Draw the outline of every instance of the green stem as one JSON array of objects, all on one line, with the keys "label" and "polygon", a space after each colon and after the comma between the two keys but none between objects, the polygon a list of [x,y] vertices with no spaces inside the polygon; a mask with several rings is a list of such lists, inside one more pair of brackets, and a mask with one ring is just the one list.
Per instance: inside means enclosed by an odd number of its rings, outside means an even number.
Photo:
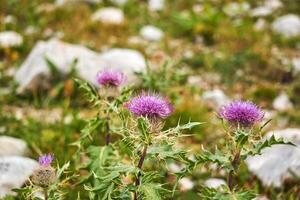
[{"label": "green stem", "polygon": [[109,145],[110,141],[110,127],[109,123],[110,119],[109,116],[109,112],[107,112],[106,123],[106,140],[105,138],[106,142],[106,145]]}]

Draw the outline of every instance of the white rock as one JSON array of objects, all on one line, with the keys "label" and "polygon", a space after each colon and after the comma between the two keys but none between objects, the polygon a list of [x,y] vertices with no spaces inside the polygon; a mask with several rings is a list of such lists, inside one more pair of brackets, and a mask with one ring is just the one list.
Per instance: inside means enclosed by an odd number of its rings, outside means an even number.
[{"label": "white rock", "polygon": [[31,35],[34,34],[38,32],[38,28],[34,26],[29,26],[25,29],[24,33],[27,35]]},{"label": "white rock", "polygon": [[265,29],[267,25],[267,23],[264,19],[260,18],[261,19],[258,19],[254,25],[254,29],[257,31],[261,31]]},{"label": "white rock", "polygon": [[26,142],[20,139],[15,138],[7,136],[0,136],[0,156],[24,156],[27,152],[28,154],[28,148]]},{"label": "white rock", "polygon": [[223,179],[215,178],[211,178],[207,180],[204,182],[204,184],[205,186],[211,188],[217,188],[223,185],[226,185],[226,183]]},{"label": "white rock", "polygon": [[274,99],[273,104],[274,109],[275,109],[282,112],[287,111],[293,108],[293,105],[288,96],[286,93],[281,93],[279,96]]},{"label": "white rock", "polygon": [[260,7],[255,8],[250,12],[252,13],[250,13],[252,17],[264,17],[269,15],[272,14],[272,9],[268,7],[264,6],[260,6]]},{"label": "white rock", "polygon": [[97,86],[96,78],[95,77],[98,71],[109,68],[110,69],[120,70],[124,72],[127,77],[128,84],[134,83],[136,80],[135,72],[143,72],[146,68],[145,60],[141,53],[134,50],[126,49],[112,49],[102,54],[93,51],[83,46],[65,43],[55,39],[47,41],[41,41],[37,43],[19,69],[15,75],[15,79],[19,84],[19,91],[22,91],[30,86],[39,75],[49,75],[50,71],[45,59],[46,58],[50,59],[57,67],[60,72],[64,74],[70,71],[72,64],[76,58],[78,61],[75,68],[79,77]]},{"label": "white rock", "polygon": [[254,17],[263,17],[268,16],[281,7],[282,7],[282,3],[278,0],[266,0],[263,4],[263,5],[253,9],[251,12],[251,15]]},{"label": "white rock", "polygon": [[111,7],[105,7],[107,8],[102,8],[96,11],[91,17],[92,21],[100,21],[101,23],[108,24],[119,25],[123,23],[124,21],[124,15],[123,11],[117,8]]},{"label": "white rock", "polygon": [[285,141],[289,141],[297,145],[296,147],[289,145],[275,145],[269,148],[264,149],[261,155],[250,157],[246,160],[247,165],[250,171],[256,175],[262,182],[266,186],[271,186],[280,187],[284,181],[292,177],[293,177],[290,172],[292,172],[299,176],[300,174],[300,129],[289,128],[287,129],[279,130],[268,132],[263,139],[264,140],[271,137],[273,135],[277,138],[284,138]]},{"label": "white rock", "polygon": [[11,190],[11,189],[16,188],[20,188],[38,166],[38,163],[34,160],[28,158],[16,156],[10,156],[6,157],[0,157],[0,198],[3,198],[5,195],[10,194],[14,194]]},{"label": "white rock", "polygon": [[297,58],[293,58],[292,61],[293,68],[296,73],[300,73],[300,57],[295,57]]},{"label": "white rock", "polygon": [[194,185],[194,182],[190,179],[186,177],[183,178],[178,181],[180,188],[181,191],[187,191],[193,189]]},{"label": "white rock", "polygon": [[250,8],[250,4],[246,3],[247,2],[239,3],[235,2],[231,2],[231,3],[226,4],[224,8],[223,9],[224,12],[229,16],[233,17],[239,15],[244,14],[249,11]]},{"label": "white rock", "polygon": [[229,99],[222,90],[218,89],[216,89],[209,91],[205,91],[202,95],[202,99],[207,102],[214,104],[217,108],[219,108],[224,105],[228,103],[229,103],[230,100]]},{"label": "white rock", "polygon": [[163,10],[165,5],[164,0],[148,0],[148,6],[149,10],[154,11],[159,11]]},{"label": "white rock", "polygon": [[127,1],[127,0],[110,0],[115,4],[119,5],[123,5],[128,2]]},{"label": "white rock", "polygon": [[283,6],[282,2],[279,0],[265,0],[264,5],[267,7],[272,9],[273,10],[280,8]]},{"label": "white rock", "polygon": [[289,38],[294,37],[300,35],[300,19],[297,15],[291,14],[287,14],[289,15],[285,15],[278,18],[272,23],[272,27],[273,31],[284,36],[284,37]]},{"label": "white rock", "polygon": [[200,4],[195,4],[197,5],[194,5],[192,9],[195,13],[199,14],[200,13],[204,10],[204,6]]},{"label": "white rock", "polygon": [[200,76],[194,75],[193,76],[189,76],[187,81],[189,85],[194,86],[199,86],[202,82],[203,84],[203,80]]},{"label": "white rock", "polygon": [[144,26],[140,31],[140,35],[146,40],[151,41],[159,41],[163,36],[164,35],[163,31],[156,27],[151,25],[146,25],[148,26]]},{"label": "white rock", "polygon": [[3,48],[14,47],[20,46],[23,42],[23,37],[19,34],[13,31],[6,31],[4,32],[0,32],[0,48],[3,47]]},{"label": "white rock", "polygon": [[16,18],[15,17],[11,15],[6,15],[8,16],[5,16],[3,20],[4,24],[15,24],[16,22]]},{"label": "white rock", "polygon": [[135,83],[137,79],[135,75],[136,72],[141,72],[145,71],[146,68],[145,59],[142,54],[135,50],[115,48],[102,53],[99,57],[105,64],[105,68],[113,69],[122,71],[127,77],[128,84],[129,83]]}]

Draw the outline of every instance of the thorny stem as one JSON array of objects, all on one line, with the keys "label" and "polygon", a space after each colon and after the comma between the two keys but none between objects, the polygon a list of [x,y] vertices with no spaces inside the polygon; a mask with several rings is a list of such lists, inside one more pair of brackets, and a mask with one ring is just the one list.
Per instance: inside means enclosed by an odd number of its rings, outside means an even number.
[{"label": "thorny stem", "polygon": [[45,200],[48,200],[48,192],[47,188],[44,188],[44,194]]},{"label": "thorny stem", "polygon": [[240,150],[238,150],[234,157],[234,158],[231,163],[231,164],[233,168],[234,169],[230,171],[228,176],[227,183],[228,186],[231,192],[233,189],[233,178],[235,170],[237,169],[239,164],[240,158]]},{"label": "thorny stem", "polygon": [[[141,170],[147,153],[147,145],[145,145],[143,149],[143,151],[141,155],[140,159],[138,163],[138,166],[137,167]],[[138,186],[140,185],[141,172],[139,171],[137,176],[135,180],[135,185]],[[135,200],[139,199],[137,197],[137,193],[135,190],[134,195],[134,200]]]},{"label": "thorny stem", "polygon": [[106,145],[109,145],[110,141],[110,127],[109,122],[110,120],[109,116],[109,112],[107,112],[106,123]]}]

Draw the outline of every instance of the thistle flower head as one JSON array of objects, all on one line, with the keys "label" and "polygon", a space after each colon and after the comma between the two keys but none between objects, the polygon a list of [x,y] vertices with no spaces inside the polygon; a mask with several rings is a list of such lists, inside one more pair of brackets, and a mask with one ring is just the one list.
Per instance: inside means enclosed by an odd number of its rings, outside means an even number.
[{"label": "thistle flower head", "polygon": [[256,123],[261,121],[262,120],[264,116],[264,112],[256,105],[251,102],[247,101],[234,101],[229,104],[222,107],[219,113],[220,117],[226,120],[231,123],[240,125],[244,127],[248,127],[252,126]]},{"label": "thistle flower head", "polygon": [[96,77],[97,81],[100,85],[112,87],[117,87],[124,83],[126,79],[124,74],[122,72],[110,70],[106,70],[98,72]]},{"label": "thistle flower head", "polygon": [[49,167],[51,164],[54,158],[54,156],[50,154],[45,154],[39,157],[39,165],[43,167]]},{"label": "thistle flower head", "polygon": [[141,116],[151,118],[151,119],[155,118],[162,119],[166,118],[172,113],[173,109],[172,105],[164,98],[156,94],[151,94],[143,93],[138,96],[133,98],[126,104],[126,108],[135,115],[137,116]]}]

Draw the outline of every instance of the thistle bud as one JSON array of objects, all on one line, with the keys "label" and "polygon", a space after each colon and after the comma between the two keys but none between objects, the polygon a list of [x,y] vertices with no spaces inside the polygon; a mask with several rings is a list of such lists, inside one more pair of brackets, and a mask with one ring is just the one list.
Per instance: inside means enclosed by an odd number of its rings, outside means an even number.
[{"label": "thistle bud", "polygon": [[101,90],[99,92],[101,97],[102,96],[106,96],[108,100],[112,100],[113,99],[117,96],[119,95],[119,88],[124,82],[125,84],[126,79],[125,75],[121,72],[112,70],[105,70],[97,73],[96,79],[98,83],[98,84],[102,86]]},{"label": "thistle bud", "polygon": [[35,170],[32,179],[33,183],[41,187],[46,188],[48,187],[55,182],[56,177],[56,173],[54,168],[50,166],[54,158],[53,155],[47,154],[49,155],[43,155],[39,157],[39,165],[38,169]]}]

